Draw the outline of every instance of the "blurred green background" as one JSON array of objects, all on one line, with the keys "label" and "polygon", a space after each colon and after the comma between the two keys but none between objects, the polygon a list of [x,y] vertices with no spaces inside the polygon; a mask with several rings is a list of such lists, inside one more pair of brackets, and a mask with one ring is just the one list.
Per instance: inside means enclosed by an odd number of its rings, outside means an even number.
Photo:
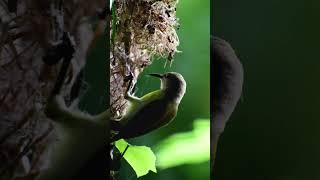
[{"label": "blurred green background", "polygon": [[[183,52],[175,55],[174,60],[171,67],[164,68],[165,59],[154,60],[154,63],[141,74],[137,88],[136,96],[140,97],[149,92],[160,88],[160,80],[145,75],[152,73],[161,73],[173,71],[181,73],[184,77],[187,83],[187,91],[180,105],[178,114],[175,120],[167,126],[151,133],[136,139],[129,141],[133,145],[145,145],[151,147],[154,151],[154,148],[160,141],[173,134],[181,132],[187,132],[193,130],[193,121],[198,118],[209,118],[210,114],[210,50],[209,48],[210,44],[209,40],[210,32],[210,0],[192,1],[181,0],[177,7],[177,16],[181,25],[180,29],[177,32],[180,39],[180,46],[177,48]],[[209,160],[203,163],[190,165],[184,165],[163,170],[158,170],[157,174],[151,172],[147,175],[138,179],[145,180],[176,180],[180,179],[191,180],[208,180],[210,175],[210,165]],[[123,160],[120,180],[137,179],[134,171]],[[189,148],[197,148],[191,146]]]},{"label": "blurred green background", "polygon": [[319,116],[320,98],[319,94],[320,90],[319,80],[320,74],[319,44],[320,40],[319,31],[320,33],[319,17],[320,1],[301,1],[297,0],[285,1],[271,0],[265,1],[243,0],[222,0],[214,2],[211,9],[213,16],[213,25],[214,34],[223,38],[230,42],[236,51],[244,66],[245,76],[243,97],[227,126],[219,144],[216,162],[215,180],[320,180],[319,166],[320,158],[320,125]]}]

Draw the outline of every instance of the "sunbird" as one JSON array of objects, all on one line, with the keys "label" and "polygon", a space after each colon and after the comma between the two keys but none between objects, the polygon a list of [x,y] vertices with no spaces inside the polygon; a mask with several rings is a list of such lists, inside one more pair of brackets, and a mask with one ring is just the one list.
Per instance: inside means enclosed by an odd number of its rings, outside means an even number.
[{"label": "sunbird", "polygon": [[129,103],[127,110],[122,118],[117,120],[112,120],[110,125],[111,129],[118,132],[115,136],[111,137],[111,142],[116,141],[120,139],[128,139],[138,137],[164,126],[168,124],[176,117],[178,110],[179,105],[186,91],[186,83],[182,75],[178,73],[174,72],[170,72],[163,74],[148,74],[154,77],[160,78],[161,82],[161,88],[158,90],[149,93],[140,98],[134,96],[130,94],[130,90],[127,91],[125,98]]},{"label": "sunbird", "polygon": [[56,132],[59,138],[59,140],[55,142],[51,149],[51,155],[47,157],[51,159],[49,167],[40,172],[40,173],[35,180],[69,180],[76,175],[83,166],[94,157],[94,155],[100,151],[106,145],[104,140],[107,139],[109,134],[105,131],[109,128],[108,120],[110,116],[110,110],[108,109],[97,115],[92,115],[81,112],[77,107],[77,101],[69,107],[66,106],[64,98],[60,95],[54,95],[48,102],[45,108],[45,112],[46,116],[53,120]]},{"label": "sunbird", "polygon": [[[77,104],[67,107],[63,98],[61,95],[55,95],[47,104],[45,110],[46,115],[56,123],[57,130],[62,137],[56,144],[52,156],[52,162],[50,167],[39,174],[36,178],[36,180],[70,179],[94,154],[99,149],[105,145],[104,139],[109,135],[105,132],[109,128],[110,108],[97,115],[91,115],[83,113],[76,108]],[[186,91],[186,83],[183,77],[177,73],[172,72],[164,74],[150,74],[150,75],[161,79],[161,89],[150,93],[140,98],[132,96],[128,91],[125,96],[129,103],[129,106],[126,113],[120,121],[112,120],[110,126],[115,126],[120,127],[118,134],[111,139],[114,141],[122,138],[126,139],[140,136],[166,125],[173,120],[177,113],[179,105]]]}]

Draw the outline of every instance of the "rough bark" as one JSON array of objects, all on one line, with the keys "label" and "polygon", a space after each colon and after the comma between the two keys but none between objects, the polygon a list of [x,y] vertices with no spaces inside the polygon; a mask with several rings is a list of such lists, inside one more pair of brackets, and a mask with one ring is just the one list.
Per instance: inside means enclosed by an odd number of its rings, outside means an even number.
[{"label": "rough bark", "polygon": [[62,61],[56,64],[50,65],[44,63],[43,58],[53,46],[59,44],[65,31],[71,39],[75,50],[67,75],[62,87],[61,93],[67,102],[71,102],[70,93],[79,73],[84,66],[86,61],[87,51],[93,37],[93,31],[92,22],[90,18],[95,16],[97,8],[102,8],[103,5],[100,0],[89,1],[83,0],[70,0],[66,1],[58,0],[23,0],[14,1],[11,0],[7,1],[0,1],[0,119],[0,175],[1,179],[16,179],[32,176],[47,168],[50,163],[50,151],[53,145],[57,140],[55,127],[50,119],[45,116],[44,112],[44,108],[56,81]]}]

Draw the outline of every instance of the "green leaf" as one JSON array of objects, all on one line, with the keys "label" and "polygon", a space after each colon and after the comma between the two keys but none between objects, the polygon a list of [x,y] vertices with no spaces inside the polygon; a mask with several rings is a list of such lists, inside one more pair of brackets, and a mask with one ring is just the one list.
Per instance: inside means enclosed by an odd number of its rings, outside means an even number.
[{"label": "green leaf", "polygon": [[157,172],[156,167],[156,157],[151,149],[151,148],[144,146],[135,146],[131,145],[121,138],[120,140],[116,141],[115,144],[117,148],[121,153],[124,151],[128,144],[129,144],[129,148],[127,150],[124,155],[124,159],[129,163],[136,173],[138,178],[147,174],[148,174],[149,170],[150,170],[156,173]]},{"label": "green leaf", "polygon": [[157,144],[155,148],[157,159],[157,167],[164,169],[181,165],[186,164],[194,164],[206,162],[210,160],[210,123],[209,119],[198,119],[194,121],[194,128],[191,132],[179,133],[175,134],[169,137]]}]

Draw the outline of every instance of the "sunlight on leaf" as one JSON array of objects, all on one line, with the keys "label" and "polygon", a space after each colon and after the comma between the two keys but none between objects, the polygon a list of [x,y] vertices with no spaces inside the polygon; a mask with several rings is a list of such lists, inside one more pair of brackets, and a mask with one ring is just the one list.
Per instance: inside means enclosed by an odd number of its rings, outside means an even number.
[{"label": "sunlight on leaf", "polygon": [[199,163],[206,162],[210,160],[210,123],[209,119],[198,119],[194,121],[194,128],[192,131],[183,133],[178,133],[171,136],[162,141],[156,146],[155,150],[157,158],[157,167],[164,169],[181,165],[186,164],[194,164]]},{"label": "sunlight on leaf", "polygon": [[156,173],[156,167],[155,165],[156,161],[156,157],[150,147],[144,146],[137,146],[131,145],[124,140],[122,139],[118,140],[115,144],[118,149],[121,153],[124,151],[127,146],[127,144],[129,144],[129,148],[127,150],[124,155],[124,158],[130,165],[133,168],[137,175],[137,177],[140,177],[145,175],[148,174],[149,170],[150,170]]}]

